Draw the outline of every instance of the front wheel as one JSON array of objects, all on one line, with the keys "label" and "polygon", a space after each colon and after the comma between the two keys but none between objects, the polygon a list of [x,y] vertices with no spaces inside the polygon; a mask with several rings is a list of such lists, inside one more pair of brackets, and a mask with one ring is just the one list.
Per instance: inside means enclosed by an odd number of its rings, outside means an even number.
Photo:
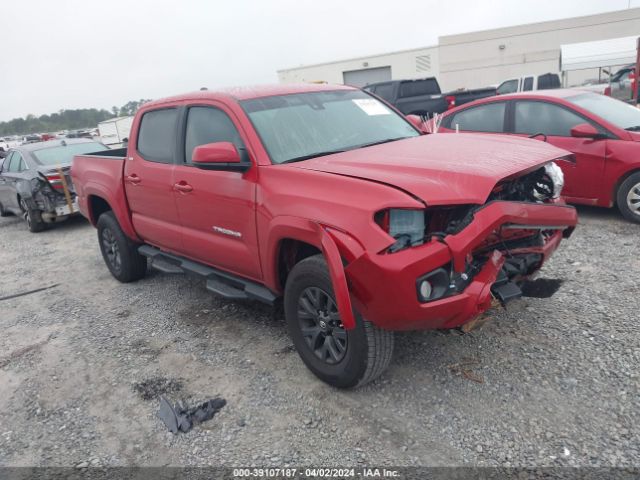
[{"label": "front wheel", "polygon": [[620,186],[617,193],[617,206],[624,217],[629,220],[636,223],[640,223],[640,172],[636,172],[628,177]]},{"label": "front wheel", "polygon": [[294,266],[286,282],[284,299],[285,315],[290,335],[297,350],[304,363],[318,378],[331,385],[341,388],[348,388],[361,386],[377,378],[389,365],[393,351],[393,332],[381,329],[356,314],[356,328],[347,331],[343,326],[336,305],[331,281],[326,263],[322,255],[316,255],[303,260]]},{"label": "front wheel", "polygon": [[142,278],[146,275],[147,265],[146,257],[142,256],[137,249],[137,245],[128,238],[121,229],[113,213],[108,211],[100,216],[97,223],[98,237],[100,247],[103,258],[112,275],[121,282],[126,283],[138,280]]}]

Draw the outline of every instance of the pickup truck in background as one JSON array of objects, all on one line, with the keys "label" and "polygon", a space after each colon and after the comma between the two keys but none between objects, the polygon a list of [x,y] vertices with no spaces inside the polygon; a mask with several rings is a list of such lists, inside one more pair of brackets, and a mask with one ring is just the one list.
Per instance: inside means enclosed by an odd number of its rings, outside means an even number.
[{"label": "pickup truck in background", "polygon": [[624,67],[617,71],[611,78],[609,84],[609,90],[608,94],[613,98],[629,103],[635,104],[638,100],[638,89],[637,74],[636,70],[637,66],[635,64],[631,64]]},{"label": "pickup truck in background", "polygon": [[99,246],[108,269],[118,281],[129,282],[144,278],[148,264],[168,272],[186,272],[206,279],[206,288],[229,299],[254,299],[270,303],[282,301],[289,332],[301,359],[316,376],[335,387],[357,387],[379,376],[391,361],[394,330],[439,329],[469,325],[491,306],[494,297],[504,303],[521,295],[521,283],[540,268],[577,223],[576,211],[559,200],[563,182],[555,162],[568,152],[536,140],[469,134],[423,136],[413,123],[367,92],[345,86],[303,84],[233,89],[220,92],[202,91],[147,103],[135,115],[128,148],[76,156],[71,170],[80,210],[97,229]]},{"label": "pickup truck in background", "polygon": [[554,73],[547,73],[537,76],[531,75],[505,80],[497,87],[496,92],[497,95],[528,91],[541,90],[556,89],[561,88],[561,83],[559,75]]},{"label": "pickup truck in background", "polygon": [[443,94],[435,76],[421,79],[409,80],[397,80],[366,85],[363,90],[370,92],[386,101],[397,108],[401,112],[406,115],[417,115],[423,117],[432,117],[436,113],[440,114],[451,108],[482,98],[495,95],[497,90],[491,87],[470,90],[462,89]]}]

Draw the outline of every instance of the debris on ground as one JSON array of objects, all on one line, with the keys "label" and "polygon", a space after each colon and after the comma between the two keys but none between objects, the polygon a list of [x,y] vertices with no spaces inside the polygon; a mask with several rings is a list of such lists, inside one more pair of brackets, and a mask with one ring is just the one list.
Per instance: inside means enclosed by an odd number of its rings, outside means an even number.
[{"label": "debris on ground", "polygon": [[279,349],[274,352],[275,355],[281,355],[290,353],[295,351],[295,347],[293,344],[289,344]]},{"label": "debris on ground", "polygon": [[160,376],[147,379],[141,382],[135,383],[132,388],[137,392],[142,399],[148,401],[157,398],[162,395],[170,393],[175,393],[181,391],[183,386],[182,381],[163,377]]},{"label": "debris on ground", "polygon": [[0,301],[8,300],[11,299],[36,293],[50,289],[54,288],[60,285],[58,282],[57,284],[55,284],[27,291],[9,295],[8,296],[0,297]]},{"label": "debris on ground", "polygon": [[52,334],[44,340],[15,350],[5,357],[0,359],[0,368],[3,368],[7,365],[12,361],[20,357],[25,354],[38,349],[48,342],[52,338]]},{"label": "debris on ground", "polygon": [[540,298],[549,298],[556,293],[564,281],[560,279],[551,279],[539,278],[532,281],[525,281],[521,287],[523,297]]},{"label": "debris on ground", "polygon": [[454,374],[458,374],[469,380],[473,381],[477,383],[484,383],[483,377],[476,373],[471,370],[471,367],[479,366],[481,361],[474,359],[468,358],[464,358],[462,362],[457,363],[449,365],[448,367]]},{"label": "debris on ground", "polygon": [[196,407],[188,408],[179,402],[173,405],[162,395],[160,398],[160,407],[158,415],[172,433],[177,434],[178,431],[187,432],[196,424],[204,422],[210,419],[227,404],[224,398],[217,397],[209,400]]}]

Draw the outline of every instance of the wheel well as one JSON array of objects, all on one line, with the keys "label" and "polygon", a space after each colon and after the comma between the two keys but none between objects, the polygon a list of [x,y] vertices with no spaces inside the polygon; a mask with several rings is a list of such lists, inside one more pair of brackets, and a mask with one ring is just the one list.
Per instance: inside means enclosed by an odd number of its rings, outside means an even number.
[{"label": "wheel well", "polygon": [[100,197],[96,196],[89,196],[89,204],[90,216],[93,220],[94,224],[102,214],[112,210],[110,206],[107,201]]},{"label": "wheel well", "polygon": [[612,206],[616,204],[617,204],[617,197],[618,191],[623,182],[632,175],[638,173],[640,173],[640,169],[636,169],[625,173],[625,174],[618,179],[614,186],[614,188],[612,194]]},{"label": "wheel well", "polygon": [[280,284],[283,289],[286,283],[286,280],[293,267],[302,260],[311,256],[321,253],[321,250],[315,246],[308,243],[293,239],[285,239],[281,240],[278,252],[278,261],[277,265],[278,269],[278,277]]}]

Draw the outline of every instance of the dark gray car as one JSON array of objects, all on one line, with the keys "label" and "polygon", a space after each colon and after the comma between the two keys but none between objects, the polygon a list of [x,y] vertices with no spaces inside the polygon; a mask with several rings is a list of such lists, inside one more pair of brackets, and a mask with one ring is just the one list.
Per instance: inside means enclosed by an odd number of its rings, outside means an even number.
[{"label": "dark gray car", "polygon": [[103,144],[87,139],[65,139],[29,144],[10,149],[4,159],[0,159],[2,166],[0,170],[0,216],[11,214],[22,216],[25,220],[30,231],[35,232],[43,230],[47,224],[55,223],[66,219],[70,216],[78,213],[75,191],[69,174],[73,155],[91,153],[108,149]]}]

